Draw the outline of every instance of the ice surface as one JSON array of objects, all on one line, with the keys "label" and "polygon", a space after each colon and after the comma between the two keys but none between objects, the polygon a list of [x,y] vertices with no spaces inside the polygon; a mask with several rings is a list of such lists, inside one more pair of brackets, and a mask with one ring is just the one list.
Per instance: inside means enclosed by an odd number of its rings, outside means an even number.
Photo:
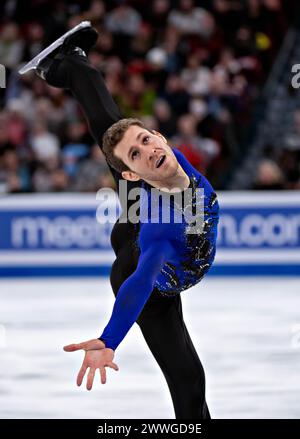
[{"label": "ice surface", "polygon": [[[117,350],[115,360],[120,370],[107,369],[107,383],[102,385],[97,374],[92,392],[87,392],[85,384],[77,388],[75,380],[83,358],[83,352],[65,353],[61,348],[66,344],[83,341],[100,335],[110,316],[114,299],[107,279],[52,279],[0,280],[0,308],[0,418],[7,418],[174,418],[171,400],[164,378],[148,348],[137,325],[132,328]],[[207,278],[196,287],[182,293],[184,319],[206,373],[207,395],[208,405],[213,418],[300,418],[300,279],[246,278]]]}]

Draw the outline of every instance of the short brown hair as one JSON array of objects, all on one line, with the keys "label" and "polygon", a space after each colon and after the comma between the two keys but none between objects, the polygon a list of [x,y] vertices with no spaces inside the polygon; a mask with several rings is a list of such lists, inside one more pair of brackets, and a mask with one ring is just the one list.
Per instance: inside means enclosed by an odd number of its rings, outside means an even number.
[{"label": "short brown hair", "polygon": [[103,152],[105,156],[108,163],[116,170],[121,173],[124,171],[130,170],[126,164],[122,160],[115,156],[114,151],[115,147],[123,138],[125,133],[129,127],[134,125],[145,129],[149,131],[142,121],[138,119],[134,118],[126,118],[120,120],[115,123],[109,128],[104,133],[102,142],[103,144]]}]

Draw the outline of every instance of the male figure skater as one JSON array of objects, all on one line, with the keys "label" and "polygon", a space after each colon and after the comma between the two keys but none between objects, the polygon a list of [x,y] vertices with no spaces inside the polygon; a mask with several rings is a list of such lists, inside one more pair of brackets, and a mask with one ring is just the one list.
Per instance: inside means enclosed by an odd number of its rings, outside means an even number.
[{"label": "male figure skater", "polygon": [[[106,366],[118,370],[118,366],[113,362],[115,350],[136,320],[152,353],[163,372],[169,387],[177,419],[209,419],[210,415],[205,398],[205,378],[204,371],[183,320],[180,292],[199,282],[211,265],[214,259],[218,216],[218,205],[215,193],[205,178],[193,168],[180,152],[171,148],[160,133],[149,131],[138,119],[123,119],[107,89],[100,73],[90,65],[87,56],[89,49],[96,43],[97,33],[88,22],[83,22],[67,33],[42,52],[22,69],[20,74],[34,68],[37,74],[51,85],[70,90],[83,108],[93,136],[103,151],[118,188],[120,180],[127,179],[129,189],[142,186],[147,195],[141,198],[140,209],[144,216],[148,215],[146,202],[152,188],[184,191],[188,188],[204,188],[204,226],[201,233],[187,234],[187,222],[166,224],[159,220],[158,223],[144,222],[139,224],[117,221],[112,231],[111,242],[117,258],[112,266],[110,280],[116,299],[111,318],[100,337],[82,343],[65,346],[64,351],[85,350],[85,357],[76,382],[80,386],[88,367],[87,389],[91,390],[96,370],[100,369],[102,384],[106,382]],[[129,211],[123,211],[122,215],[127,215]]]}]

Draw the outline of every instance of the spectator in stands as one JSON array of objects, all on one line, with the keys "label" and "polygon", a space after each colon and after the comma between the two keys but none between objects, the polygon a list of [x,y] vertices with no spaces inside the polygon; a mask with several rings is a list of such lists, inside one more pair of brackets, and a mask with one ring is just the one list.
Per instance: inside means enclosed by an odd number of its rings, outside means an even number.
[{"label": "spectator in stands", "polygon": [[6,121],[6,128],[9,141],[19,152],[20,154],[24,151],[26,137],[27,133],[27,126],[25,116],[26,108],[23,102],[19,99],[13,99],[8,102],[7,108],[7,112],[5,117]]},{"label": "spectator in stands", "polygon": [[206,39],[209,39],[213,33],[215,28],[215,24],[213,16],[206,10],[199,7],[195,7],[194,0],[179,0],[179,8],[170,12],[168,19],[168,23],[176,28],[180,33],[185,34],[195,34],[200,36]]},{"label": "spectator in stands", "polygon": [[64,191],[68,190],[69,180],[68,176],[64,171],[62,167],[61,161],[58,157],[49,157],[47,161],[43,162],[38,162],[32,176],[33,189],[37,192],[47,192]]},{"label": "spectator in stands", "polygon": [[108,169],[106,161],[101,150],[98,145],[94,144],[91,149],[90,156],[81,162],[78,172],[75,179],[73,181],[71,188],[73,191],[86,192],[97,192],[100,188],[105,187],[109,187],[114,188],[114,182]]},{"label": "spectator in stands", "polygon": [[28,169],[21,161],[14,149],[7,148],[4,152],[0,153],[0,185],[2,188],[1,192],[8,192],[12,193],[17,192],[26,192],[30,190],[30,177]]},{"label": "spectator in stands", "polygon": [[60,147],[59,143],[59,139],[53,134],[48,131],[46,122],[41,120],[35,122],[33,126],[33,130],[32,135],[30,141],[31,146],[37,160],[43,162],[45,162],[50,159],[57,159],[59,156]]},{"label": "spectator in stands", "polygon": [[277,190],[284,189],[284,185],[285,183],[283,174],[281,170],[275,161],[268,159],[264,159],[259,162],[255,180],[253,189],[260,190]]},{"label": "spectator in stands", "polygon": [[23,49],[23,53],[22,55],[24,59],[30,59],[37,55],[42,49],[43,48],[44,30],[41,24],[34,22],[36,23],[32,23],[28,26],[26,38],[26,43]]},{"label": "spectator in stands", "polygon": [[206,170],[210,163],[219,153],[219,145],[213,139],[203,138],[197,133],[197,120],[192,114],[185,114],[178,119],[178,133],[172,139],[173,144],[180,150],[181,150],[193,166],[201,172],[205,174]]},{"label": "spectator in stands", "polygon": [[191,96],[203,96],[208,95],[210,91],[211,81],[211,70],[206,66],[202,66],[201,63],[200,53],[195,53],[188,57],[187,62],[187,66],[183,69],[181,73],[181,77],[184,83],[187,90]]},{"label": "spectator in stands", "polygon": [[13,69],[17,67],[21,60],[23,49],[24,44],[23,40],[19,37],[19,29],[16,23],[12,22],[5,24],[1,31],[0,36],[0,46],[1,62],[6,68]]},{"label": "spectator in stands", "polygon": [[170,0],[154,0],[152,3],[152,7],[151,7],[147,18],[150,25],[154,28],[155,28],[157,33],[160,38],[164,36],[163,35],[167,25],[167,21],[169,16],[170,8],[171,7]]},{"label": "spectator in stands", "polygon": [[293,124],[291,129],[287,134],[284,140],[284,145],[287,149],[294,150],[300,150],[300,110],[296,110],[294,115],[294,119]]},{"label": "spectator in stands", "polygon": [[84,137],[85,133],[85,123],[78,121],[74,121],[69,124],[67,128],[67,132],[68,142],[63,146],[62,159],[63,164],[63,168],[66,174],[71,178],[75,178],[78,170],[80,161],[87,157],[89,152],[89,145],[85,141]]},{"label": "spectator in stands", "polygon": [[156,99],[154,106],[154,115],[157,121],[158,127],[157,131],[162,132],[168,137],[172,137],[176,131],[176,120],[173,113],[171,108],[167,101],[163,99]]},{"label": "spectator in stands", "polygon": [[188,110],[190,99],[190,95],[186,90],[185,85],[183,81],[179,75],[173,75],[169,76],[166,83],[166,87],[164,92],[163,92],[161,97],[165,99],[168,103],[176,115],[179,116],[188,112]]},{"label": "spectator in stands", "polygon": [[145,80],[142,74],[132,74],[128,79],[127,83],[123,90],[123,92],[118,101],[124,115],[130,115],[135,117],[139,117],[144,115],[148,115],[152,114],[153,105],[156,95],[154,90],[146,86]]},{"label": "spectator in stands", "polygon": [[131,36],[135,36],[139,32],[141,21],[141,17],[139,13],[135,9],[131,7],[127,4],[126,0],[119,0],[119,5],[109,13],[106,15],[105,24],[107,29],[111,32],[117,34],[123,34]]}]

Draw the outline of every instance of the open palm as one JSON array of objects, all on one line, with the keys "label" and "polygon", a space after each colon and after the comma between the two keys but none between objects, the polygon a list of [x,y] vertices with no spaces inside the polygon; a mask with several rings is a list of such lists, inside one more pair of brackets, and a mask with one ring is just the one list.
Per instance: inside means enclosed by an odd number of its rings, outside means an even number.
[{"label": "open palm", "polygon": [[85,352],[85,357],[81,368],[78,374],[77,379],[77,384],[79,387],[82,383],[85,374],[88,368],[90,368],[89,372],[87,376],[87,390],[91,390],[92,388],[95,375],[97,369],[101,370],[100,371],[101,381],[102,385],[106,383],[106,371],[105,367],[109,367],[117,371],[119,370],[118,366],[112,361],[114,357],[114,350],[106,348],[99,350],[90,350]]},{"label": "open palm", "polygon": [[77,385],[80,386],[88,368],[90,368],[87,377],[87,390],[91,390],[92,388],[95,375],[97,369],[101,370],[100,371],[101,381],[102,385],[106,383],[106,371],[105,367],[109,367],[117,371],[119,370],[118,366],[112,361],[114,357],[114,350],[109,348],[105,348],[104,343],[98,339],[93,339],[88,341],[77,344],[73,344],[65,346],[64,349],[67,352],[73,352],[79,350],[85,350],[85,356],[80,370],[77,377]]}]

